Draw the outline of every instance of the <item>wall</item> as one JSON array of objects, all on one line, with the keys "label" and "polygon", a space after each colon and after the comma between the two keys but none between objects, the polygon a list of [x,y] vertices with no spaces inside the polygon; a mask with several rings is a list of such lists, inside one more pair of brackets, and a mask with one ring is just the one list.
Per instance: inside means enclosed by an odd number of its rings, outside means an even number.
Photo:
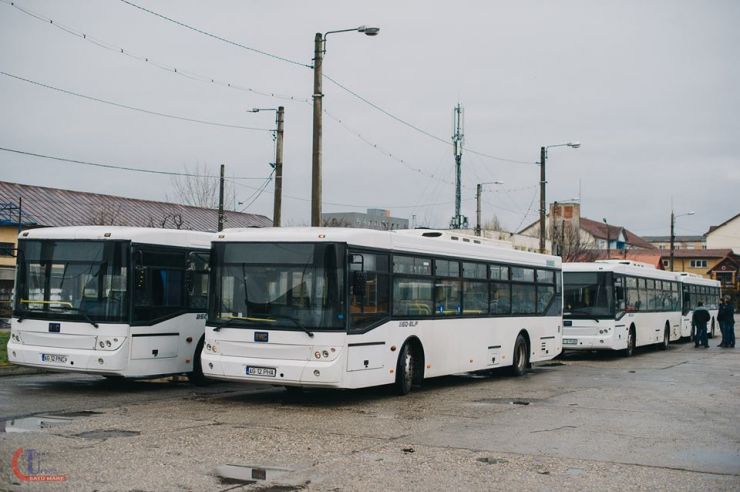
[{"label": "wall", "polygon": [[740,216],[738,216],[720,228],[712,232],[707,234],[706,239],[707,248],[712,249],[716,248],[723,249],[732,249],[736,254],[740,252]]}]

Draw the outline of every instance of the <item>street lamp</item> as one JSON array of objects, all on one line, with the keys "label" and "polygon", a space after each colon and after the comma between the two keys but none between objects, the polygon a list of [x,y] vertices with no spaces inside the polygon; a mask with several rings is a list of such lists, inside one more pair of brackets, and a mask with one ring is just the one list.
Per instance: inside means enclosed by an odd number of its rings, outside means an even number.
[{"label": "street lamp", "polygon": [[606,218],[602,219],[606,227],[606,245],[607,255],[606,259],[609,260],[610,258],[610,232],[608,223]]},{"label": "street lamp", "polygon": [[476,197],[477,208],[476,213],[476,220],[477,218],[475,233],[476,236],[481,236],[481,197],[482,189],[483,185],[492,184],[504,184],[504,182],[496,180],[497,181],[487,182],[477,184]]},{"label": "street lamp", "polygon": [[284,107],[280,106],[277,108],[254,108],[249,112],[257,113],[261,111],[276,111],[276,128],[275,133],[276,137],[275,158],[274,168],[275,172],[273,223],[273,227],[281,227],[281,209],[282,187],[283,148],[284,126]]},{"label": "street lamp", "polygon": [[322,168],[322,100],[323,96],[322,89],[322,69],[323,57],[326,51],[326,37],[330,34],[356,31],[369,36],[376,36],[381,28],[364,26],[354,28],[331,31],[315,34],[314,78],[313,99],[313,136],[312,159],[312,186],[311,209],[311,226],[321,226],[321,208],[322,186],[321,174]]},{"label": "street lamp", "polygon": [[539,248],[541,253],[545,253],[545,243],[546,229],[545,225],[546,205],[545,189],[546,185],[546,167],[547,150],[551,148],[566,146],[577,149],[581,146],[580,142],[568,142],[566,143],[558,144],[541,147],[540,171],[540,241]]},{"label": "street lamp", "polygon": [[674,214],[673,209],[671,212],[670,235],[670,267],[671,271],[674,271],[674,261],[675,239],[675,232],[674,234],[675,226],[675,221],[678,217],[694,215],[696,213],[693,211],[689,211],[689,212],[677,215]]}]

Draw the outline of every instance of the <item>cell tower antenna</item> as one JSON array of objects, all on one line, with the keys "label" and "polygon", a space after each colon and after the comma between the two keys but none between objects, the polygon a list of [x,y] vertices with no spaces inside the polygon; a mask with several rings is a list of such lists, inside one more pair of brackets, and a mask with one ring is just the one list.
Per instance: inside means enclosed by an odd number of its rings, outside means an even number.
[{"label": "cell tower antenna", "polygon": [[454,151],[456,173],[455,210],[455,214],[452,218],[450,224],[450,229],[462,229],[468,227],[468,221],[467,217],[461,215],[461,173],[462,155],[464,140],[464,110],[460,102],[453,110],[453,131],[452,140]]}]

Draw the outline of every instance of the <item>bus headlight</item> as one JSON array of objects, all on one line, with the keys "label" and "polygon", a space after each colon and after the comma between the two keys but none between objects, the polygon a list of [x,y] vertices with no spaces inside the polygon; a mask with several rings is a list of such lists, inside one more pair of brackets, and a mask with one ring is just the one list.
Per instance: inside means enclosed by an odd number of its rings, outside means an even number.
[{"label": "bus headlight", "polygon": [[20,333],[15,332],[11,332],[11,340],[16,343],[21,344],[23,343],[22,340]]},{"label": "bus headlight", "polygon": [[311,348],[315,360],[329,361],[334,360],[338,357],[339,353],[339,349],[335,347],[319,346],[315,346]]},{"label": "bus headlight", "polygon": [[115,336],[96,336],[96,342],[95,347],[99,350],[108,351],[112,351],[116,350],[122,346],[125,340],[125,337]]},{"label": "bus headlight", "polygon": [[207,342],[204,346],[205,351],[211,353],[218,353],[218,348],[217,344],[213,343],[214,344],[208,343]]}]

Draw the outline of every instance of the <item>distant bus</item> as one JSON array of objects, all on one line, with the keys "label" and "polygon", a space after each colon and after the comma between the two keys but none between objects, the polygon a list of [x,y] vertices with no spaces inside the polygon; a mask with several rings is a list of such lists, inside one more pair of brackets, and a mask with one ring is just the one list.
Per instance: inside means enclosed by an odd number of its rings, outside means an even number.
[{"label": "distant bus", "polygon": [[682,311],[681,336],[687,338],[693,338],[692,321],[693,312],[700,300],[704,306],[709,311],[711,319],[708,328],[708,333],[710,337],[714,337],[718,328],[716,319],[718,314],[720,295],[720,282],[715,280],[707,279],[696,274],[681,272],[676,274],[682,285]]},{"label": "distant bus", "polygon": [[615,260],[604,260],[591,263],[567,263],[563,264],[564,308],[563,349],[568,350],[620,350],[627,356],[631,356],[636,347],[657,344],[667,350],[670,342],[681,338],[681,285],[674,273],[662,271],[648,265],[629,261]]},{"label": "distant bus", "polygon": [[207,305],[208,268],[211,234],[191,231],[101,226],[41,228],[22,232],[19,237],[15,298],[8,352],[10,363],[50,370],[97,374],[112,378],[143,378],[186,373],[195,381],[202,380],[200,361]]},{"label": "distant bus", "polygon": [[506,367],[518,376],[524,373],[531,362],[551,359],[561,352],[561,277],[560,258],[496,247],[482,239],[435,231],[379,231],[344,228],[225,230],[213,242],[210,302],[203,356],[203,373],[210,378],[299,387],[354,388],[394,384],[398,393],[405,394],[424,379],[456,373]]}]

